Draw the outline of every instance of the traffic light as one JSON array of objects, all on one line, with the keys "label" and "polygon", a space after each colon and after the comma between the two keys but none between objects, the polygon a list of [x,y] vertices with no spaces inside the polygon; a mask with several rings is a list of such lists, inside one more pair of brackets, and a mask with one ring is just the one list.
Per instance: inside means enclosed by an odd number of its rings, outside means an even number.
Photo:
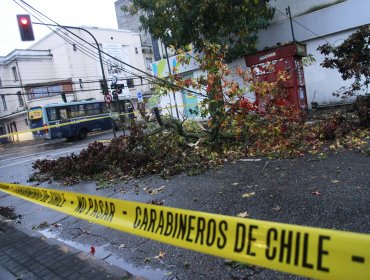
[{"label": "traffic light", "polygon": [[106,85],[106,82],[103,80],[98,81],[100,82],[100,87],[103,92],[103,96],[104,95],[108,94],[108,89]]},{"label": "traffic light", "polygon": [[67,102],[66,94],[65,93],[61,93],[61,96],[64,103],[68,103]]},{"label": "traffic light", "polygon": [[116,92],[117,94],[121,94],[122,93],[122,89],[126,88],[125,87],[124,84],[116,84]]},{"label": "traffic light", "polygon": [[21,15],[17,15],[17,20],[21,38],[22,41],[34,41],[34,35],[32,25],[32,23],[29,15],[25,14]]}]

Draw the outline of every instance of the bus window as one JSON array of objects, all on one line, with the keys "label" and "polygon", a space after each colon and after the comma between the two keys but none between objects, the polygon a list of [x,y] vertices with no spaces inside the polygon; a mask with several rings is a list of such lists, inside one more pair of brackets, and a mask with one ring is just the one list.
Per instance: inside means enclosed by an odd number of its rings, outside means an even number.
[{"label": "bus window", "polygon": [[70,106],[70,118],[76,118],[85,116],[84,106],[82,105],[73,105],[75,106]]},{"label": "bus window", "polygon": [[111,108],[112,112],[117,112],[118,111],[117,108],[117,103],[116,102],[112,102],[111,104]]},{"label": "bus window", "polygon": [[100,104],[98,103],[95,103],[91,104],[87,104],[85,105],[86,115],[96,115],[100,114]]},{"label": "bus window", "polygon": [[48,120],[50,121],[54,121],[58,120],[57,114],[56,112],[56,108],[47,108],[47,112]]},{"label": "bus window", "polygon": [[59,108],[59,112],[60,118],[61,121],[68,120],[67,109],[65,108]]},{"label": "bus window", "polygon": [[108,104],[107,103],[103,103],[101,104],[102,106],[102,113],[109,113],[109,111],[110,109]]}]

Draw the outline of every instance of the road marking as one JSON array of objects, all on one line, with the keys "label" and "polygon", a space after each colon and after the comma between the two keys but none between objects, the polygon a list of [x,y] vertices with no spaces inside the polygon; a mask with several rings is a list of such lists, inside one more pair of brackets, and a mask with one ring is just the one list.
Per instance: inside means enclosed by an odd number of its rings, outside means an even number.
[{"label": "road marking", "polygon": [[[0,162],[10,161],[14,160],[28,157],[41,155],[44,154],[49,154],[51,150],[52,151],[55,151],[65,149],[70,149],[70,147],[64,147],[66,148],[62,148],[45,151],[42,151],[38,153],[30,154],[22,156],[16,157],[5,159],[0,159]],[[82,144],[75,146],[76,148],[80,146],[86,146],[86,144]]]},{"label": "road marking", "polygon": [[[30,159],[19,162],[14,163],[2,166],[0,166],[0,170],[2,168],[4,168],[20,164],[31,161],[34,161],[40,159],[46,159],[46,157],[39,157],[35,159]],[[50,154],[50,156],[56,156],[61,154],[68,153],[75,150],[80,150],[80,148],[76,149],[74,149],[67,151],[59,152],[61,153]]]}]

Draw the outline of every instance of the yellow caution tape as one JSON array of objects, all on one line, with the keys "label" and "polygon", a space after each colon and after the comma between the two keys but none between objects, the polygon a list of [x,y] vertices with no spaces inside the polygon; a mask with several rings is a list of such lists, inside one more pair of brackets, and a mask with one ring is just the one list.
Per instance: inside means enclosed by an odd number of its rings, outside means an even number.
[{"label": "yellow caution tape", "polygon": [[109,116],[102,116],[100,117],[90,118],[86,119],[76,120],[70,122],[62,123],[46,126],[30,129],[20,131],[6,134],[2,135],[0,135],[0,138],[2,138],[16,135],[24,133],[33,132],[39,131],[47,129],[58,128],[63,126],[72,125],[77,123],[81,123],[90,121],[95,120],[107,118],[112,118]]},{"label": "yellow caution tape", "polygon": [[5,183],[0,183],[0,190],[5,192],[73,216],[115,229],[181,247],[237,261],[304,276],[323,279],[369,279],[370,271],[370,235],[301,226],[227,216],[147,204],[85,194]]},{"label": "yellow caution tape", "polygon": [[[65,122],[52,125],[44,126],[32,129],[29,129],[11,133],[0,135],[0,138],[4,138],[6,137],[13,136],[24,133],[33,132],[39,131],[47,129],[58,128],[64,126],[72,125],[74,124],[86,122],[96,120],[108,118],[112,118],[111,116],[107,115],[105,116],[103,116],[91,118],[77,119],[69,122]],[[122,113],[119,115],[128,115],[132,113],[130,113]],[[117,114],[113,114],[118,117],[119,116],[118,112]],[[135,113],[136,115],[136,112],[132,112]]]},{"label": "yellow caution tape", "polygon": [[[108,118],[112,118],[112,116],[106,115],[107,116],[102,116],[98,117],[90,118],[79,119],[68,122],[59,123],[57,124],[39,127],[37,128],[24,130],[6,134],[0,135],[0,138],[4,138],[21,134],[25,133],[41,131],[47,129],[57,128],[61,127],[75,124],[80,123],[96,120]],[[113,113],[114,118],[115,117],[124,116],[132,114],[133,114],[137,116],[141,113],[137,110],[136,110],[129,113],[124,113],[118,114],[117,112]],[[172,107],[165,107],[161,109],[167,109]],[[149,112],[151,111],[147,110],[145,111]],[[188,107],[186,106],[181,106],[184,107]]]},{"label": "yellow caution tape", "polygon": [[110,140],[98,140],[95,142],[104,143],[109,143],[112,141]]}]

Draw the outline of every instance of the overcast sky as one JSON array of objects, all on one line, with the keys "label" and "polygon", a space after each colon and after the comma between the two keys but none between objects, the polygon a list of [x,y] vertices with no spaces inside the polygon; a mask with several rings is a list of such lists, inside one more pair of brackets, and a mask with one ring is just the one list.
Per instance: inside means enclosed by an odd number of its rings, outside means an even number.
[{"label": "overcast sky", "polygon": [[[111,28],[118,29],[115,11],[114,2],[117,0],[23,0],[27,3],[61,25],[82,26],[80,25],[90,26]],[[5,56],[15,49],[24,49],[33,44],[34,42],[21,42],[16,17],[17,14],[25,14],[29,13],[20,7],[12,0],[0,0],[0,56]],[[51,31],[46,27],[38,25],[33,25],[36,42]],[[31,16],[31,20],[37,22],[38,20]],[[22,1],[16,0],[20,3]]]}]

